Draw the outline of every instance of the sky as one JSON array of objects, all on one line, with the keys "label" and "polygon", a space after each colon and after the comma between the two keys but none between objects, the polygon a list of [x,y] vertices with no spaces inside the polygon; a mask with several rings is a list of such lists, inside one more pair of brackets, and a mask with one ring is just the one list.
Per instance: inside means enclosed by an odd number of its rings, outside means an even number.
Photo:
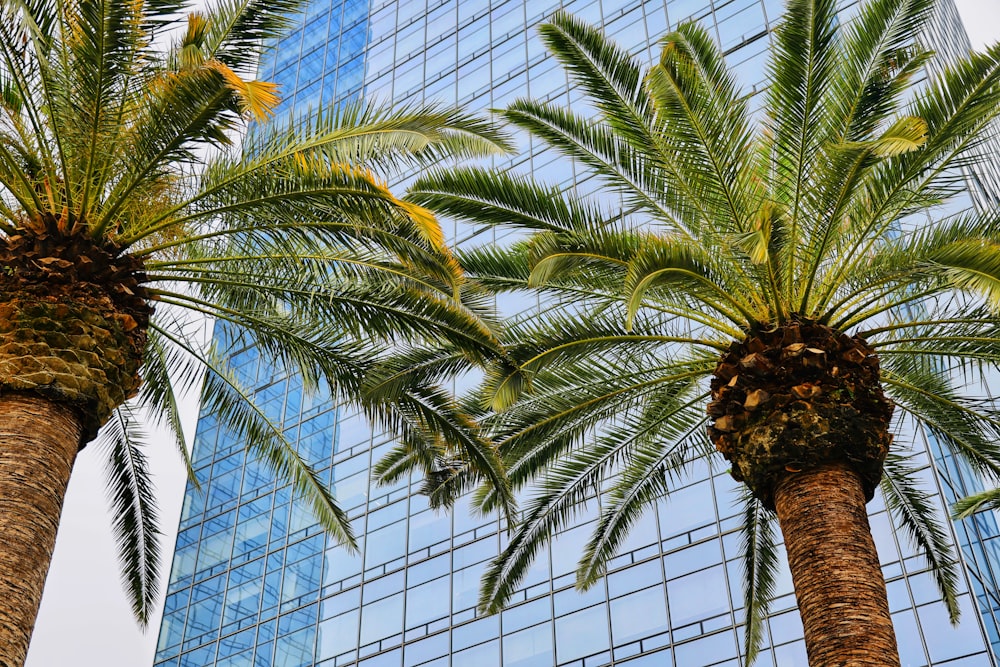
[{"label": "sky", "polygon": [[[73,664],[77,667],[149,667],[152,663],[162,606],[162,596],[148,628],[144,633],[135,622],[120,583],[115,548],[110,527],[100,453],[92,446],[83,450],[76,464],[68,492],[56,548],[30,650],[26,667],[51,667],[55,665]],[[157,487],[162,528],[164,560],[160,583],[165,588],[181,505],[184,482],[183,467],[174,448],[162,433],[153,433],[149,439],[151,446],[147,448]],[[1000,40],[1000,0],[955,0],[975,49]],[[193,438],[197,407],[190,399],[187,405],[185,430],[189,443]]]}]

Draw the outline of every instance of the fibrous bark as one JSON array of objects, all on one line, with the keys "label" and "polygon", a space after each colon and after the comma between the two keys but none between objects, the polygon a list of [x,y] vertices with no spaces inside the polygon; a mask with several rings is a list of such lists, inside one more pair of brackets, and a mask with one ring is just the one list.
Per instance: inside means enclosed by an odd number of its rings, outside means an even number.
[{"label": "fibrous bark", "polygon": [[78,412],[70,407],[31,395],[0,396],[0,537],[0,667],[21,667],[24,663],[54,547],[63,501],[83,429]]},{"label": "fibrous bark", "polygon": [[898,667],[900,662],[888,605],[886,590],[866,512],[866,500],[860,475],[843,462],[800,473],[787,473],[778,481],[774,493],[777,515],[784,538],[797,601],[803,623],[809,667]]},{"label": "fibrous bark", "polygon": [[93,437],[111,412],[139,389],[139,374],[151,309],[148,304],[141,261],[127,255],[118,255],[114,247],[99,247],[90,238],[65,227],[60,217],[44,216],[20,234],[0,239],[0,394],[34,394],[73,406],[83,417],[84,429],[80,446]]},{"label": "fibrous bark", "polygon": [[859,474],[866,499],[871,499],[882,475],[882,465],[892,438],[888,428],[893,408],[880,387],[878,359],[862,337],[852,337],[815,322],[802,320],[748,336],[743,342],[735,342],[719,361],[711,386],[713,399],[707,410],[713,421],[708,432],[717,449],[732,463],[732,477],[745,483],[767,508],[774,508],[774,485],[789,472],[809,471],[830,463],[845,463]]}]

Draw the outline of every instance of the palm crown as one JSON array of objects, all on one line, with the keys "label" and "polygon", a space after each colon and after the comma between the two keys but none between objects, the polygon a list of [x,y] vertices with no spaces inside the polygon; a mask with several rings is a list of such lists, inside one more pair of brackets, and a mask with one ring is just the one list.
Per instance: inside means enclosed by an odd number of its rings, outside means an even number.
[{"label": "palm crown", "polygon": [[[0,392],[67,405],[79,420],[82,446],[103,426],[115,527],[124,562],[124,578],[140,620],[148,618],[158,564],[154,502],[133,410],[142,406],[171,428],[185,457],[176,398],[178,390],[203,382],[202,401],[310,501],[320,523],[349,546],[354,540],[333,498],[228,368],[224,356],[200,346],[186,325],[189,313],[213,318],[228,328],[230,340],[259,346],[269,358],[303,374],[307,385],[328,381],[337,395],[357,399],[367,365],[390,343],[445,338],[472,358],[489,354],[495,342],[490,324],[475,307],[462,304],[468,289],[433,214],[394,197],[380,180],[396,170],[445,158],[489,155],[506,151],[508,141],[484,122],[459,113],[431,107],[384,112],[351,102],[305,119],[251,125],[240,147],[232,145],[233,133],[252,121],[264,121],[278,102],[275,85],[251,79],[263,46],[282,32],[299,3],[224,0],[205,13],[192,13],[165,54],[153,42],[154,35],[176,23],[184,2],[5,2],[0,15],[0,246],[5,271],[0,275]],[[450,405],[443,399],[421,411],[398,403],[384,414],[404,430],[419,430]]]},{"label": "palm crown", "polygon": [[[529,235],[511,248],[471,250],[460,256],[464,266],[494,291],[540,289],[548,308],[513,325],[506,334],[511,358],[494,366],[481,391],[482,418],[499,445],[514,489],[532,489],[509,545],[486,572],[480,602],[486,610],[498,610],[514,591],[540,547],[599,489],[601,515],[577,569],[578,586],[594,584],[642,511],[665,494],[689,461],[719,451],[729,460],[733,476],[745,483],[746,653],[752,661],[762,637],[761,623],[777,569],[773,526],[775,505],[792,562],[793,519],[810,511],[794,503],[796,485],[810,486],[823,470],[846,471],[833,488],[856,486],[861,509],[879,484],[895,517],[926,554],[954,621],[956,572],[945,531],[907,461],[904,423],[925,428],[951,451],[994,480],[1000,472],[1000,414],[959,385],[1000,361],[1000,228],[992,215],[948,214],[940,207],[963,188],[957,169],[971,165],[1000,108],[1000,47],[968,58],[913,92],[930,54],[914,40],[933,10],[933,0],[871,0],[849,26],[839,24],[834,0],[792,0],[774,38],[766,92],[757,97],[744,93],[704,28],[684,24],[661,40],[660,57],[649,69],[587,25],[562,12],[541,28],[542,38],[596,114],[524,99],[511,103],[502,116],[572,160],[595,179],[602,196],[592,201],[512,175],[469,169],[436,173],[417,182],[410,195],[416,202],[465,220],[524,229]],[[892,624],[882,631],[886,654],[872,649],[875,620],[853,629],[862,645],[849,664],[893,664]],[[824,664],[809,616],[803,607],[810,664]],[[495,496],[487,484],[476,498],[490,508]]]}]

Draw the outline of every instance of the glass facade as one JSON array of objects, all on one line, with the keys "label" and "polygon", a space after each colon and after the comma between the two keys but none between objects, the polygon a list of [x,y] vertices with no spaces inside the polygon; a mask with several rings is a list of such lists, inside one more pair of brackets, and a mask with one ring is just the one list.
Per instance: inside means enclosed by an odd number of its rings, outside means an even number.
[{"label": "glass facade", "polygon": [[[341,667],[464,667],[733,666],[741,665],[743,607],[735,483],[726,471],[703,463],[637,524],[603,580],[584,594],[575,590],[573,571],[596,515],[596,501],[538,557],[509,608],[498,616],[480,617],[475,610],[480,575],[507,538],[498,517],[474,518],[461,503],[451,514],[436,514],[406,481],[384,488],[369,481],[370,466],[393,444],[348,406],[333,404],[326,394],[304,391],[300,380],[229,337],[225,327],[217,327],[216,341],[259,402],[328,481],[361,538],[362,550],[353,556],[326,537],[305,508],[258,463],[246,457],[242,445],[206,411],[200,416],[193,456],[201,491],[188,484],[155,662],[156,667]],[[435,100],[476,111],[502,107],[520,95],[579,104],[561,68],[546,55],[534,27],[559,6],[603,28],[615,40],[651,60],[657,38],[682,20],[695,19],[711,29],[748,87],[760,85],[770,29],[782,10],[783,0],[579,0],[566,2],[506,0],[316,0],[262,66],[261,77],[280,82],[285,101],[278,114],[299,113],[360,95],[396,104]],[[903,535],[894,533],[885,505],[878,498],[870,504],[871,522],[884,570],[904,665],[966,667],[996,664],[990,646],[1000,649],[998,587],[1000,531],[991,513],[955,527],[967,573],[961,583],[962,624],[952,628],[926,564]],[[805,652],[789,574],[782,572],[759,666],[805,667]],[[930,440],[919,438],[914,459],[926,488],[938,490],[942,504],[976,487],[975,478]],[[520,136],[520,155],[501,165],[585,192],[595,189],[567,163]],[[965,43],[951,6],[944,9],[927,40],[960,52]],[[457,225],[450,231],[455,243],[484,243],[487,233]],[[510,314],[535,306],[513,297],[500,304]],[[843,2],[845,19],[855,5]],[[989,201],[988,187],[976,199]]]}]

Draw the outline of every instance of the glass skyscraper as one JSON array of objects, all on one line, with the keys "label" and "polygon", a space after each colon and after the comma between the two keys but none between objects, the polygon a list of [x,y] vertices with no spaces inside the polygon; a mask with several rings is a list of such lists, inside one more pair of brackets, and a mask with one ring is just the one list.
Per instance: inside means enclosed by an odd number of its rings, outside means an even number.
[{"label": "glass skyscraper", "polygon": [[[193,455],[201,490],[187,488],[155,662],[156,667],[383,667],[728,666],[740,665],[742,605],[735,484],[725,470],[702,464],[638,523],[602,581],[584,594],[574,590],[574,568],[597,514],[585,512],[538,557],[510,607],[498,616],[480,617],[475,610],[479,577],[506,539],[498,517],[474,518],[462,503],[449,514],[435,513],[407,481],[381,488],[369,480],[370,467],[392,444],[351,407],[332,403],[328,395],[304,392],[300,379],[237,343],[218,325],[214,339],[267,414],[277,422],[327,481],[352,519],[363,548],[354,556],[325,537],[303,503],[295,503],[289,487],[280,485],[207,410],[200,417]],[[261,78],[280,82],[285,100],[278,114],[301,113],[360,95],[395,104],[432,100],[477,111],[502,107],[519,96],[573,103],[579,99],[560,67],[545,52],[534,27],[559,7],[600,26],[616,41],[651,61],[657,38],[682,20],[694,19],[711,29],[747,87],[760,87],[770,30],[782,11],[783,0],[378,0],[315,0],[262,67]],[[926,564],[902,534],[896,534],[879,498],[870,504],[871,523],[882,562],[904,665],[993,666],[1000,649],[998,583],[1000,531],[991,513],[954,527],[964,565],[961,625],[952,628]],[[805,649],[788,572],[780,580],[759,666],[804,667]],[[976,488],[975,477],[919,433],[916,456],[926,488],[938,491],[941,505]],[[588,192],[594,188],[566,161],[541,151],[522,136],[519,156],[497,167],[533,173],[538,179]],[[946,56],[968,48],[954,9],[946,0],[927,39]],[[976,172],[970,195],[953,206],[995,203],[996,174]],[[457,226],[450,229],[454,243],[503,242],[478,230]],[[507,313],[533,307],[513,299],[500,304]],[[842,1],[845,21],[857,6]]]}]

